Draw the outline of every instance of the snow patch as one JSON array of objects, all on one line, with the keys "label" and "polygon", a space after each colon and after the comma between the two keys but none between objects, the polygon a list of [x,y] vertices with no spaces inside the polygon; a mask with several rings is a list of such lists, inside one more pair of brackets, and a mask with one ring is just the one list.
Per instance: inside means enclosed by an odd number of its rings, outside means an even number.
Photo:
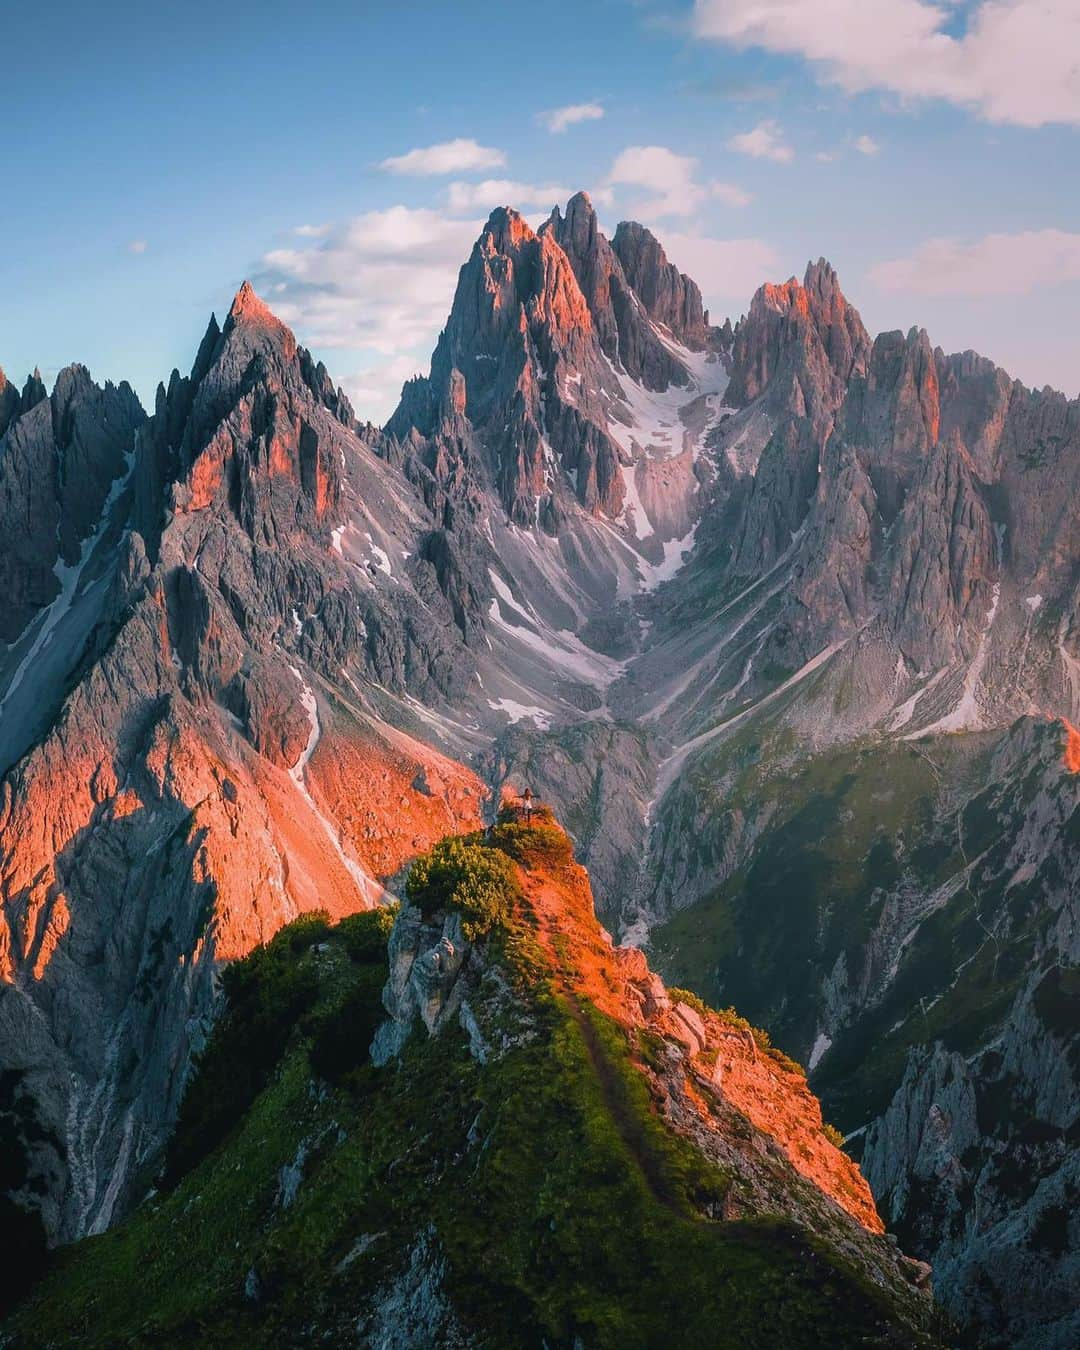
[{"label": "snow patch", "polygon": [[823,1032],[819,1031],[813,1045],[808,1063],[808,1070],[812,1072],[823,1057],[831,1047],[833,1041]]},{"label": "snow patch", "polygon": [[365,537],[367,541],[371,552],[375,559],[377,566],[388,576],[392,576],[391,566],[389,557],[385,551],[378,545],[374,542],[370,533],[365,532]]},{"label": "snow patch", "polygon": [[308,717],[310,728],[308,740],[303,751],[289,771],[295,782],[304,789],[306,796],[306,787],[304,777],[306,769],[319,742],[321,730],[318,714],[317,701],[312,690],[306,683],[297,667],[290,665],[290,670],[302,686],[300,701]]},{"label": "snow patch", "polygon": [[316,803],[306,783],[305,772],[321,736],[317,699],[297,667],[290,665],[289,669],[302,686],[301,704],[307,714],[311,728],[307,743],[299,758],[288,772],[318,820],[339,859],[352,878],[366,904],[373,908],[394,898],[354,860],[345,853],[338,832]]},{"label": "snow patch", "polygon": [[136,453],[134,449],[125,459],[125,469],[113,482],[104,502],[96,527],[81,543],[79,560],[69,567],[59,557],[53,569],[61,588],[59,593],[46,609],[42,610],[42,624],[35,638],[14,672],[0,703],[0,717],[9,700],[19,687],[41,651],[52,639],[55,630],[71,609],[78,595],[83,573],[107,527],[113,507],[128,484],[134,466]]},{"label": "snow patch", "polygon": [[935,734],[980,729],[982,725],[982,715],[977,698],[988,653],[988,641],[995,620],[1000,598],[1000,582],[996,582],[993,587],[990,605],[976,652],[965,675],[960,699],[953,711],[926,728],[910,734],[903,739],[912,740]]},{"label": "snow patch", "polygon": [[697,522],[683,538],[664,542],[663,547],[663,560],[657,564],[652,564],[643,559],[639,563],[642,579],[642,591],[649,592],[655,590],[660,584],[671,579],[680,571],[693,548],[696,537]]},{"label": "snow patch", "polygon": [[652,536],[655,531],[641,500],[636,481],[637,464],[627,466],[622,466],[621,470],[624,487],[625,501],[622,514],[622,521],[638,540],[643,540]]},{"label": "snow patch", "polygon": [[551,721],[551,715],[543,709],[535,705],[527,705],[519,703],[509,698],[504,697],[497,700],[488,700],[490,708],[505,712],[512,725],[526,719],[531,719],[539,729],[545,731],[550,729]]}]

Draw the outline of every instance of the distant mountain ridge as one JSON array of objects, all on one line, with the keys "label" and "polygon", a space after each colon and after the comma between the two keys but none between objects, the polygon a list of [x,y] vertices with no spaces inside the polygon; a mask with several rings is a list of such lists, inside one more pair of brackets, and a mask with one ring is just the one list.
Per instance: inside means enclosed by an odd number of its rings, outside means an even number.
[{"label": "distant mountain ridge", "polygon": [[[494,211],[466,263],[429,375],[410,382],[384,430],[360,424],[341,390],[245,283],[222,327],[212,318],[188,377],[174,372],[147,421],[128,387],[97,389],[80,367],[18,393],[0,378],[0,575],[9,579],[0,627],[0,1061],[10,1086],[5,1144],[20,1160],[11,1189],[64,1241],[106,1227],[139,1197],[170,1133],[188,1068],[216,1008],[216,962],[241,955],[305,910],[363,910],[397,888],[408,861],[444,834],[480,822],[488,795],[527,782],[554,803],[592,874],[600,918],[621,937],[650,942],[662,969],[722,1005],[733,1000],[809,1063],[829,1109],[857,1138],[878,1198],[914,1253],[938,1265],[937,1288],[949,1309],[1021,1344],[1067,1343],[1075,1245],[1040,1247],[1040,1234],[1076,1189],[1068,1143],[1080,1118],[1075,1021],[1055,1011],[1080,957],[1075,898],[1078,781],[1063,723],[1080,724],[1080,402],[1026,389],[974,353],[946,357],[919,331],[870,338],[824,259],[784,285],[763,285],[740,323],[711,326],[699,293],[643,226],[622,225],[609,243],[584,193],[535,231],[512,209]],[[1043,1089],[1048,1066],[1026,1048],[1040,1037],[1057,1049],[1052,1100]],[[993,1000],[966,990],[964,970],[994,984]]]}]

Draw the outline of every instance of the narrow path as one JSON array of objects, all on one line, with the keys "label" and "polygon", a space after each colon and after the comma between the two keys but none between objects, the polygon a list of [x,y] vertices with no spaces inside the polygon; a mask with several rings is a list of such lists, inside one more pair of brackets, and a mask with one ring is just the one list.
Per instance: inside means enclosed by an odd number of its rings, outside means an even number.
[{"label": "narrow path", "polygon": [[[565,919],[574,913],[564,897],[549,894],[549,884],[526,877],[526,902],[538,920],[537,937],[550,958],[557,992],[580,1031],[606,1109],[626,1149],[640,1171],[655,1201],[678,1217],[691,1222],[702,1222],[673,1191],[662,1160],[651,1148],[645,1123],[627,1100],[624,1085],[586,1009],[586,1001],[603,1015],[613,1016],[611,1009],[601,1006],[611,1000],[610,988],[605,999],[598,997],[609,983],[607,976],[610,946],[602,937],[592,912],[582,922],[596,928],[595,943],[589,941],[590,933],[556,926],[553,917],[559,911]],[[597,999],[578,989],[582,984],[595,987]],[[566,954],[567,943],[572,947],[576,959],[572,961]],[[598,977],[591,981],[590,972]]]},{"label": "narrow path", "polygon": [[657,1203],[682,1219],[693,1219],[673,1192],[661,1166],[649,1146],[642,1123],[625,1101],[622,1094],[622,1086],[592,1023],[575,994],[564,990],[568,1008],[581,1033],[606,1107],[626,1148],[636,1163]]}]

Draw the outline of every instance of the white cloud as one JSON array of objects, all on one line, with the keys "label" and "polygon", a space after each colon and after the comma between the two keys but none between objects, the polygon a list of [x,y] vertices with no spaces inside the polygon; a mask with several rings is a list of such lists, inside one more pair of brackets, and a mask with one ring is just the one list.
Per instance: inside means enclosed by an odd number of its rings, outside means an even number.
[{"label": "white cloud", "polygon": [[327,224],[318,225],[308,224],[303,224],[298,226],[294,227],[292,233],[299,237],[316,238],[325,237],[329,232],[331,227]]},{"label": "white cloud", "polygon": [[595,101],[577,104],[568,105],[539,114],[537,121],[553,134],[560,134],[566,131],[569,127],[583,122],[602,119],[606,113],[604,107]]},{"label": "white cloud", "polygon": [[750,131],[732,136],[727,142],[728,148],[755,158],[764,158],[779,163],[790,163],[794,158],[794,151],[784,140],[782,131],[776,122],[769,120],[760,123]]},{"label": "white cloud", "polygon": [[709,184],[706,189],[710,196],[733,208],[743,208],[750,204],[753,199],[752,195],[736,185],[724,182],[717,181]]},{"label": "white cloud", "polygon": [[815,154],[815,158],[818,162],[827,163],[833,163],[837,158],[836,152],[828,151],[820,151]]},{"label": "white cloud", "polygon": [[870,135],[862,134],[854,142],[855,149],[861,154],[870,157],[876,156],[880,151],[880,146]]},{"label": "white cloud", "polygon": [[922,0],[817,0],[695,0],[693,26],[700,37],[723,41],[740,48],[754,46],[807,59],[818,68],[824,80],[852,93],[878,89],[913,98],[941,98],[970,108],[989,121],[1036,127],[1052,122],[1080,124],[1080,7],[1075,0],[979,0],[959,11],[967,16],[962,33],[953,33],[959,7]]},{"label": "white cloud", "polygon": [[717,302],[736,302],[745,308],[754,292],[768,277],[779,274],[780,262],[773,246],[757,238],[717,239],[693,233],[665,232],[662,242],[669,257],[680,269],[692,277],[701,288],[706,305],[712,307],[714,323],[720,310]]},{"label": "white cloud", "polygon": [[448,193],[449,209],[456,214],[478,210],[489,211],[500,206],[510,206],[520,210],[537,207],[550,209],[555,204],[566,201],[573,193],[572,189],[556,185],[535,185],[504,179],[489,179],[476,183],[454,181],[449,184]]},{"label": "white cloud", "polygon": [[360,417],[383,421],[395,407],[401,376],[427,369],[431,349],[450,309],[458,273],[482,227],[477,219],[452,219],[430,208],[412,209],[399,205],[380,211],[372,211],[329,227],[322,239],[268,252],[254,281],[281,319],[295,328],[300,339],[321,353],[337,349],[357,352],[364,361],[364,371],[345,382]]},{"label": "white cloud", "polygon": [[407,354],[373,362],[341,378],[340,382],[345,389],[360,420],[370,420],[379,424],[385,423],[397,406],[404,383],[417,374],[428,374],[430,352],[422,355]]},{"label": "white cloud", "polygon": [[482,146],[472,139],[459,138],[423,148],[415,148],[403,155],[386,158],[378,166],[386,172],[401,175],[430,176],[454,173],[464,173],[502,167],[506,164],[506,154],[497,148]]},{"label": "white cloud", "polygon": [[1024,294],[1042,286],[1080,281],[1080,234],[1050,228],[1009,234],[991,234],[972,242],[951,238],[929,239],[909,256],[879,263],[870,269],[869,276],[884,291],[940,297],[949,296],[977,297]]},{"label": "white cloud", "polygon": [[127,248],[128,252],[134,255],[142,255],[147,251],[148,245],[148,241],[143,238],[136,238],[129,241]]},{"label": "white cloud", "polygon": [[617,157],[607,177],[608,186],[627,186],[645,189],[655,195],[636,207],[635,212],[647,220],[664,217],[693,215],[708,198],[714,198],[731,207],[745,207],[753,198],[735,184],[714,181],[700,185],[696,180],[698,161],[692,157],[679,155],[663,146],[631,146],[623,150]]}]

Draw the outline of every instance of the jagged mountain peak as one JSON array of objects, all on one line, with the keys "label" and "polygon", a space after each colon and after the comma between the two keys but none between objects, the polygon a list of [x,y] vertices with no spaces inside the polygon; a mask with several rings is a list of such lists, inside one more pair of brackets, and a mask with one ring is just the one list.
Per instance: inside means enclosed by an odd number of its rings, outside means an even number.
[{"label": "jagged mountain peak", "polygon": [[669,260],[660,242],[648,228],[636,222],[625,221],[618,224],[611,247],[621,263],[628,281],[652,319],[662,324],[679,340],[692,350],[701,350],[710,345],[709,318],[698,285]]},{"label": "jagged mountain peak", "polygon": [[35,367],[33,374],[28,377],[20,390],[17,385],[10,382],[0,367],[0,437],[21,417],[30,411],[48,397],[48,392],[40,375],[40,371]]},{"label": "jagged mountain peak", "polygon": [[39,368],[35,366],[33,373],[28,377],[23,387],[21,397],[22,411],[26,412],[48,397],[48,392],[41,375]]},{"label": "jagged mountain peak", "polygon": [[249,280],[245,279],[233,299],[228,317],[233,323],[246,322],[280,322],[257,293]]},{"label": "jagged mountain peak", "polygon": [[804,274],[803,285],[804,289],[821,293],[830,293],[840,289],[838,275],[831,263],[821,255],[816,261],[809,260]]},{"label": "jagged mountain peak", "polygon": [[[619,519],[629,500],[635,521],[621,521],[658,559],[665,539],[685,538],[697,508],[688,504],[699,488],[694,466],[708,430],[720,414],[716,395],[726,382],[723,334],[708,327],[698,287],[669,262],[656,237],[639,225],[620,226],[626,266],[602,231],[588,193],[579,192],[534,231],[519,213],[505,206],[492,212],[460,275],[450,315],[434,352],[429,378],[408,382],[386,433],[441,483],[457,481],[463,458],[486,467],[487,486],[495,489],[512,523],[558,533],[570,499],[592,512]],[[688,422],[678,412],[697,398],[702,401]],[[677,458],[679,469],[660,473],[659,464]],[[654,467],[630,467],[649,457]]]},{"label": "jagged mountain peak", "polygon": [[582,231],[593,233],[599,229],[595,208],[588,193],[583,190],[574,194],[566,204],[565,211],[561,211],[558,205],[554,206],[548,220],[541,229],[548,227],[555,229],[565,221],[570,228],[570,232],[575,235]]},{"label": "jagged mountain peak", "polygon": [[779,408],[809,414],[814,420],[831,417],[842,397],[847,381],[865,373],[873,344],[859,314],[843,294],[835,269],[824,258],[809,263],[801,283],[793,276],[783,283],[765,282],[754,295],[747,316],[739,323],[734,343],[732,379],[728,397],[736,406],[751,402],[769,386],[771,401]]},{"label": "jagged mountain peak", "polygon": [[500,206],[492,210],[477,242],[477,246],[488,252],[515,252],[524,244],[535,241],[537,237],[536,233],[521,214],[515,209],[509,206]]},{"label": "jagged mountain peak", "polygon": [[274,345],[279,346],[286,360],[292,360],[296,355],[298,347],[294,334],[272,311],[262,298],[257,294],[249,281],[245,279],[234,298],[221,335],[227,341],[233,333],[243,332],[249,341],[257,335],[261,339],[269,338]]}]

